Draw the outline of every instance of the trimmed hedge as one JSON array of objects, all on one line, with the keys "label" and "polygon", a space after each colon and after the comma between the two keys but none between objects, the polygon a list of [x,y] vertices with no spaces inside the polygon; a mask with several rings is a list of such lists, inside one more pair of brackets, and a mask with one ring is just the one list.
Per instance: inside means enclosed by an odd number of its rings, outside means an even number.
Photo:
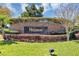
[{"label": "trimmed hedge", "polygon": [[27,34],[7,34],[3,37],[7,37],[4,39],[7,39],[17,41],[30,42],[51,42],[54,41],[52,42],[61,41],[66,41],[67,38],[66,35],[34,35],[36,34],[31,35]]},{"label": "trimmed hedge", "polygon": [[19,34],[19,31],[12,30],[8,29],[4,29],[5,33],[10,34]]},{"label": "trimmed hedge", "polygon": [[[4,28],[4,32],[7,34],[20,34],[20,32],[18,31],[13,30],[6,28]],[[2,33],[1,27],[0,29],[0,33]]]}]

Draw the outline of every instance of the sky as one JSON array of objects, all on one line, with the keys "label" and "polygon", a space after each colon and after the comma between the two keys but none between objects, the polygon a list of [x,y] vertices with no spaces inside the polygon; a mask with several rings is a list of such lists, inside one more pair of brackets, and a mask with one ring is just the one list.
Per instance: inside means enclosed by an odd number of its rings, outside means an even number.
[{"label": "sky", "polygon": [[[0,3],[0,6],[5,6],[11,10],[12,12],[12,17],[19,17],[21,14],[22,13],[25,11],[25,7],[28,6],[32,5],[30,4],[32,3]],[[41,6],[45,7],[44,8],[44,12],[43,13],[44,17],[53,17],[51,18],[56,17],[56,13],[55,13],[58,7],[59,9],[61,4],[62,3],[35,3],[36,7],[39,8]],[[63,4],[66,5],[68,4]]]},{"label": "sky", "polygon": [[[25,7],[28,6],[32,5],[30,4],[32,3],[0,3],[0,6],[5,6],[11,10],[12,12],[12,17],[17,17],[21,15],[21,13],[25,11]],[[55,17],[56,15],[55,16],[55,11],[59,6],[61,4],[55,3],[37,3],[35,4],[38,9],[41,5],[42,6],[44,7],[44,12],[43,13],[44,17]]]}]

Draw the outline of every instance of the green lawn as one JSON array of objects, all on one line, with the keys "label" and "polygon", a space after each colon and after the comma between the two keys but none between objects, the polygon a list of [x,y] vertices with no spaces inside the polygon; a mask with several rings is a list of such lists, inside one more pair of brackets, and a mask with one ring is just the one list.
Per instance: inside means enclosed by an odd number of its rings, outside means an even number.
[{"label": "green lawn", "polygon": [[55,53],[56,55],[61,56],[61,55],[64,56],[79,56],[79,41],[75,41],[65,42],[54,42],[40,43],[35,43],[21,42],[11,42],[5,43],[2,41],[0,41],[0,55],[3,56],[51,56],[49,54],[49,50],[50,48],[54,48],[55,49]]}]

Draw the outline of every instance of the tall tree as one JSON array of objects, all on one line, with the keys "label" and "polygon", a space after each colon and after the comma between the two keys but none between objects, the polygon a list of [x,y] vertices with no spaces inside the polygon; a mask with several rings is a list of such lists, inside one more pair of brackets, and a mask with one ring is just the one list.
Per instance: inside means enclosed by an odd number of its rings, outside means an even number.
[{"label": "tall tree", "polygon": [[73,29],[76,18],[79,13],[78,8],[78,4],[68,4],[64,5],[66,4],[61,4],[59,8],[58,8],[56,12],[57,16],[57,17],[64,18],[64,19],[70,21],[68,22],[63,22],[64,25],[66,29],[67,37],[67,41],[69,41],[69,39],[70,35],[69,37],[71,30],[72,32],[72,28]]},{"label": "tall tree", "polygon": [[4,37],[5,34],[4,29],[4,25],[9,23],[11,21],[9,21],[11,13],[11,12],[8,8],[4,7],[0,7],[0,26],[2,30],[2,34]]},{"label": "tall tree", "polygon": [[34,3],[30,6],[32,7],[29,6],[25,7],[26,11],[27,12],[24,12],[20,15],[23,17],[42,17],[44,15],[42,14],[44,10],[44,7],[39,7],[39,9],[37,9]]}]

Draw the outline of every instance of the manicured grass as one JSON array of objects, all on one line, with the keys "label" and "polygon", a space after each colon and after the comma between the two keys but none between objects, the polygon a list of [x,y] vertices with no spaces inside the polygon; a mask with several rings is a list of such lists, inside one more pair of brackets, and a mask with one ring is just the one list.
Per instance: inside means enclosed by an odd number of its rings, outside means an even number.
[{"label": "manicured grass", "polygon": [[50,48],[54,48],[55,50],[55,54],[58,56],[62,56],[60,55],[65,56],[79,56],[79,41],[75,41],[63,42],[54,42],[40,43],[36,43],[22,42],[7,42],[7,43],[2,41],[1,39],[0,44],[0,55],[3,56],[50,56],[49,51]]}]

